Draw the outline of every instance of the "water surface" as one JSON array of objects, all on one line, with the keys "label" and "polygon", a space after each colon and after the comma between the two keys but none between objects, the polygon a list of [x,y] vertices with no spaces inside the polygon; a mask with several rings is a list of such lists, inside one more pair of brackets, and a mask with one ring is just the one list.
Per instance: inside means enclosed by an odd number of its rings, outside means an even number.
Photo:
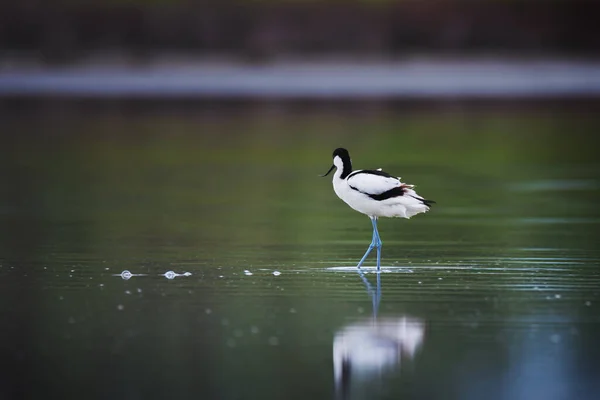
[{"label": "water surface", "polygon": [[[3,371],[0,397],[276,399],[337,398],[362,399],[594,399],[600,388],[600,312],[600,249],[598,245],[600,166],[597,156],[598,113],[567,104],[507,105],[500,107],[435,105],[413,108],[367,104],[346,106],[257,104],[225,108],[200,103],[179,108],[119,103],[115,106],[53,103],[4,107],[1,112],[0,265]],[[371,223],[337,199],[328,180],[317,177],[331,166],[331,151],[340,145],[350,149],[356,168],[382,168],[416,185],[419,193],[438,202],[431,212],[408,220],[380,220],[384,271],[376,275],[373,255],[361,275],[354,268],[370,241]]]}]

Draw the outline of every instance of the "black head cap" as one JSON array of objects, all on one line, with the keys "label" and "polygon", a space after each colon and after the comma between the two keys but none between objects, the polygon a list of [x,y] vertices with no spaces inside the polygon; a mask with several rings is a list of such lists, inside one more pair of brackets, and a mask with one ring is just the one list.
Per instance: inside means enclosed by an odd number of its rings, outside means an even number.
[{"label": "black head cap", "polygon": [[334,160],[336,156],[340,157],[343,163],[343,169],[342,173],[340,177],[344,180],[352,171],[352,165],[350,156],[348,151],[344,148],[338,148],[334,150],[333,155]]},{"label": "black head cap", "polygon": [[332,158],[334,158],[337,156],[338,156],[343,159],[342,160],[350,158],[349,153],[345,148],[336,148],[333,153]]}]

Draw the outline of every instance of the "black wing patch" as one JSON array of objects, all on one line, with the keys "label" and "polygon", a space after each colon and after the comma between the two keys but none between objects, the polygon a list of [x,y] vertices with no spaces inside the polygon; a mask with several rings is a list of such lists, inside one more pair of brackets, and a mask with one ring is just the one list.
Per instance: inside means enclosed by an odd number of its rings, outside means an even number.
[{"label": "black wing patch", "polygon": [[350,188],[366,195],[373,199],[378,201],[382,201],[390,198],[402,196],[405,194],[405,187],[401,186],[395,187],[389,190],[379,194],[372,194],[361,191],[355,187],[350,185]]},{"label": "black wing patch", "polygon": [[[378,194],[372,194],[363,192],[356,188],[350,185],[350,188],[364,194],[377,201],[381,201],[393,198],[402,196],[406,194],[406,189],[411,188],[411,186],[405,185],[403,185],[396,187],[382,193]],[[408,195],[420,201],[425,205],[429,207],[437,202],[432,200],[428,200],[417,196]]]},{"label": "black wing patch", "polygon": [[380,194],[368,194],[371,198],[378,201],[382,201],[387,199],[402,196],[406,193],[405,192],[404,187],[400,186],[394,188]]}]

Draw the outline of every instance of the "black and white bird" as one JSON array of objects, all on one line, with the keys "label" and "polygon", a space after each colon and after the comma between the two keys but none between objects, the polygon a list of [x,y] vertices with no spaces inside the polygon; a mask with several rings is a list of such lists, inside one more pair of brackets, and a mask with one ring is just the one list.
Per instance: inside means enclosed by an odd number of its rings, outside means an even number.
[{"label": "black and white bird", "polygon": [[380,169],[374,170],[360,170],[352,171],[352,165],[350,156],[347,150],[343,148],[337,148],[333,153],[333,165],[323,177],[327,176],[333,169],[337,168],[333,178],[333,187],[336,195],[356,211],[367,215],[371,219],[373,228],[373,235],[371,244],[356,267],[360,268],[372,249],[377,247],[377,269],[380,270],[382,244],[377,227],[377,218],[382,217],[395,217],[410,218],[419,213],[428,212],[434,201],[424,199],[413,190],[414,186],[401,182],[399,178],[394,177]]}]

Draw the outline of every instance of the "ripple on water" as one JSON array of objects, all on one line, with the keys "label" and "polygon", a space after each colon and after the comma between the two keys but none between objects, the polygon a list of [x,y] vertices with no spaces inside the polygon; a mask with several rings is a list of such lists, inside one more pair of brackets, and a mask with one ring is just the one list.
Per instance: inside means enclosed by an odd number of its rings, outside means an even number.
[{"label": "ripple on water", "polygon": [[[328,267],[321,269],[312,269],[312,271],[318,270],[322,271],[343,272],[353,272],[374,273],[378,272],[376,267],[364,267],[364,266],[359,269],[355,266],[337,266],[333,267]],[[412,273],[414,272],[411,268],[407,267],[397,266],[381,266],[380,273]]]}]

